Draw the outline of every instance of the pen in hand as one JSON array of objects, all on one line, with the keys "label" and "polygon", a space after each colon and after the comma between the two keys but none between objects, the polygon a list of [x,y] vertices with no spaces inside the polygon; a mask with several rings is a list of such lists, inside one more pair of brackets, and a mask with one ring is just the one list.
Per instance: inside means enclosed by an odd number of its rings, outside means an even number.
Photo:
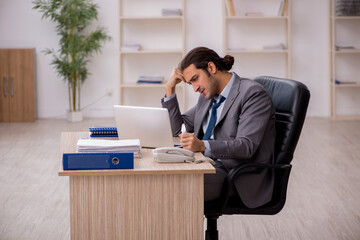
[{"label": "pen in hand", "polygon": [[186,129],[185,124],[182,124],[181,129],[181,134],[180,135],[186,132]]},{"label": "pen in hand", "polygon": [[[182,138],[182,134],[186,132],[185,124],[182,124],[181,129],[181,131],[179,135],[178,135],[180,139]],[[183,147],[179,141],[179,145],[177,147],[183,148]]]}]

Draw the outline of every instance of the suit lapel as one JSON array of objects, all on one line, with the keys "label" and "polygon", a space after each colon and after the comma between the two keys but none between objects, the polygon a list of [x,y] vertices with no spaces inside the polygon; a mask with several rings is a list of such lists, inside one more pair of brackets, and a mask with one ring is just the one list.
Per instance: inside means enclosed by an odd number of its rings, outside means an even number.
[{"label": "suit lapel", "polygon": [[[227,99],[226,98],[225,104],[223,108],[219,119],[217,122],[218,123],[222,120],[227,113],[237,97],[240,92],[240,86],[241,80],[239,76],[235,74],[235,78],[232,86]],[[216,128],[216,125],[215,126]]]}]

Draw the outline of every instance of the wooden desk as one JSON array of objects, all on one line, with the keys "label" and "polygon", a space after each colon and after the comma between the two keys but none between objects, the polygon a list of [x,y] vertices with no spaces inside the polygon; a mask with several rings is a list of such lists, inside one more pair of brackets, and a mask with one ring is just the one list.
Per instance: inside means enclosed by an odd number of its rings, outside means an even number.
[{"label": "wooden desk", "polygon": [[142,149],[142,158],[134,159],[134,169],[112,170],[70,170],[64,171],[62,167],[62,154],[76,152],[76,143],[78,138],[88,137],[88,133],[61,133],[61,151],[59,176],[70,176],[70,211],[71,239],[104,239],[108,240],[113,239],[136,239],[143,240],[148,239],[161,240],[200,239],[204,239],[203,224],[203,195],[204,191],[203,182],[203,173],[215,173],[213,166],[208,163],[195,164],[191,163],[169,164],[160,164],[154,161],[150,149]]}]

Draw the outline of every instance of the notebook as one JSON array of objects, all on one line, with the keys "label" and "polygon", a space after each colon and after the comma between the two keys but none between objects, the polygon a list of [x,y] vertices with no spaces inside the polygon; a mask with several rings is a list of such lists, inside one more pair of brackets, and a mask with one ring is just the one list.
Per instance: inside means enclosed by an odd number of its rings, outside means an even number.
[{"label": "notebook", "polygon": [[90,137],[94,137],[92,138],[99,137],[118,137],[117,132],[117,128],[115,127],[90,127],[89,129],[90,133]]},{"label": "notebook", "polygon": [[114,105],[114,111],[117,130],[119,139],[140,139],[140,143],[142,147],[156,148],[159,147],[173,147],[174,145],[169,117],[168,110],[164,108],[159,108],[141,107],[118,105]]}]

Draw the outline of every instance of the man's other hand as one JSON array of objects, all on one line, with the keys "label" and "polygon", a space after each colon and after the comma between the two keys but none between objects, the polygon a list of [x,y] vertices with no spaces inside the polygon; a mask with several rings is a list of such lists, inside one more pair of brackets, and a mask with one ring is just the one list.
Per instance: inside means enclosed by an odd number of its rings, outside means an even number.
[{"label": "man's other hand", "polygon": [[189,133],[185,132],[180,135],[180,140],[181,146],[185,149],[192,150],[190,151],[197,152],[204,152],[205,150],[205,146],[203,141],[199,139],[194,136],[194,133]]}]

